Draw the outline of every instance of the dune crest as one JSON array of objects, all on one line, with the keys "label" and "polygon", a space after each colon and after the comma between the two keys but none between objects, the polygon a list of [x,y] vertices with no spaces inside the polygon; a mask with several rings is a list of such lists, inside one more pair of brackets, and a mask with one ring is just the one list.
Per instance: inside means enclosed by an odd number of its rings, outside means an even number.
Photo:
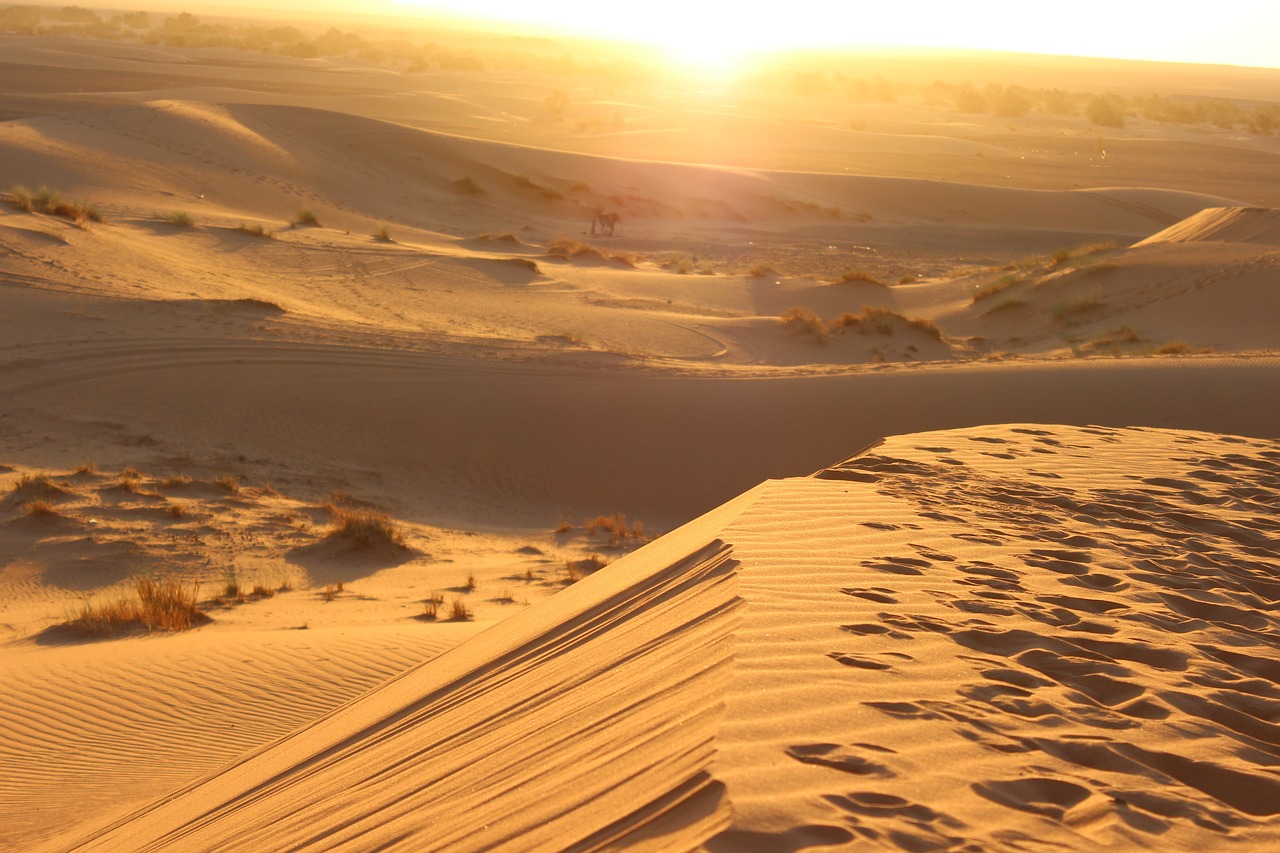
[{"label": "dune crest", "polygon": [[1176,223],[1135,245],[1140,246],[1161,243],[1201,242],[1220,242],[1249,243],[1265,245],[1280,245],[1280,210],[1269,208],[1245,207],[1211,207]]}]

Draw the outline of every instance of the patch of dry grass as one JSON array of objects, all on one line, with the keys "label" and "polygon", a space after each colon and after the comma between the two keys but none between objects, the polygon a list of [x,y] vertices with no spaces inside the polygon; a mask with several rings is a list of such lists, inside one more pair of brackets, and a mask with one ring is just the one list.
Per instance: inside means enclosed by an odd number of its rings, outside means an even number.
[{"label": "patch of dry grass", "polygon": [[9,194],[9,201],[12,206],[28,212],[42,213],[70,220],[81,225],[87,221],[102,222],[102,216],[95,206],[91,204],[63,199],[60,193],[43,186],[34,194],[20,184],[12,188]]},{"label": "patch of dry grass", "polygon": [[468,621],[474,616],[463,599],[455,597],[451,600],[448,613],[448,617],[449,621]]},{"label": "patch of dry grass", "polygon": [[188,584],[174,578],[139,577],[135,578],[132,594],[97,603],[86,602],[69,615],[66,624],[73,629],[95,635],[106,635],[139,631],[174,631],[187,630],[198,626],[209,620],[198,607],[199,584]]},{"label": "patch of dry grass", "polygon": [[310,208],[301,208],[295,215],[290,223],[292,227],[307,226],[319,227],[321,224],[316,214]]},{"label": "patch of dry grass", "polygon": [[347,539],[361,546],[370,546],[386,544],[401,548],[405,547],[403,534],[385,513],[373,509],[336,506],[331,504],[328,508],[332,516],[333,525],[327,536],[331,538]]},{"label": "patch of dry grass", "polygon": [[266,229],[260,224],[251,224],[241,223],[232,230],[251,236],[262,238],[274,239],[274,233]]},{"label": "patch of dry grass", "polygon": [[854,269],[843,272],[833,283],[853,283],[862,282],[882,286],[887,286],[885,282],[879,279],[871,273],[865,270],[859,269]]},{"label": "patch of dry grass", "polygon": [[640,543],[650,541],[646,535],[644,522],[640,520],[629,520],[624,513],[616,513],[612,515],[600,515],[583,523],[589,535],[594,535],[600,531],[609,535],[609,544],[615,546],[630,540]]},{"label": "patch of dry grass", "polygon": [[819,342],[824,341],[827,335],[827,327],[819,317],[810,310],[798,306],[794,306],[780,315],[779,322],[785,328],[791,331],[809,335]]},{"label": "patch of dry grass", "polygon": [[28,517],[37,518],[51,518],[59,515],[52,505],[46,501],[37,499],[29,501],[23,505],[23,510]]}]

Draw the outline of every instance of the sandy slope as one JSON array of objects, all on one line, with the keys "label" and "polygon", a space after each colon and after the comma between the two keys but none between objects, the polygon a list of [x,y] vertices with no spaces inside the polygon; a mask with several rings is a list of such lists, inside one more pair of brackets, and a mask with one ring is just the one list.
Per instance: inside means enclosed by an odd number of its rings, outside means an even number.
[{"label": "sandy slope", "polygon": [[[588,849],[639,840],[660,849],[770,850],[865,841],[897,848],[1023,850],[1029,844],[1084,849],[1096,844],[1190,849],[1229,840],[1253,846],[1275,843],[1280,783],[1270,771],[1275,755],[1275,520],[1280,453],[1277,443],[1197,433],[1024,425],[904,436],[808,478],[773,481],[432,663],[409,672],[302,730],[71,846],[76,849],[252,849],[264,843],[344,849],[480,849],[503,842],[524,848]],[[713,532],[726,543],[695,550]]]}]

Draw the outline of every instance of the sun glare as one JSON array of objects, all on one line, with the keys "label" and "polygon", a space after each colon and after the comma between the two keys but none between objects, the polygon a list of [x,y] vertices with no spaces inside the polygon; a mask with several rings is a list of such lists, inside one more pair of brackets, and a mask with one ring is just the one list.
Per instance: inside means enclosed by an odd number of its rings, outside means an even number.
[{"label": "sun glare", "polygon": [[770,6],[703,0],[645,0],[638,2],[564,0],[392,0],[401,7],[417,7],[428,13],[506,24],[542,34],[566,33],[627,41],[657,47],[682,64],[705,69],[726,69],[746,55],[763,51],[804,47],[866,46],[902,46],[952,48],[1172,61],[1277,66],[1272,34],[1280,24],[1280,4],[1258,4],[1243,0],[1219,0],[1211,17],[1151,13],[1146,4],[1118,4],[1110,0],[1077,0],[1049,20],[1036,5],[1020,0],[973,0],[967,4],[946,0],[920,0],[897,4],[820,0],[793,0]]}]

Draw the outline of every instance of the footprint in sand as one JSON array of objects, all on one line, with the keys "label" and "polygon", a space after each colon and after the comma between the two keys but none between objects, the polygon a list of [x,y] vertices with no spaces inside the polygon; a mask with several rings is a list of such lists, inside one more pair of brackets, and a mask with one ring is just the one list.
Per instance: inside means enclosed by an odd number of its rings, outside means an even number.
[{"label": "footprint in sand", "polygon": [[786,751],[789,756],[803,763],[828,767],[859,776],[875,776],[888,778],[895,775],[889,768],[859,753],[868,750],[872,750],[882,755],[889,754],[896,754],[894,750],[871,745],[857,744],[847,746],[825,743],[790,746]]}]

